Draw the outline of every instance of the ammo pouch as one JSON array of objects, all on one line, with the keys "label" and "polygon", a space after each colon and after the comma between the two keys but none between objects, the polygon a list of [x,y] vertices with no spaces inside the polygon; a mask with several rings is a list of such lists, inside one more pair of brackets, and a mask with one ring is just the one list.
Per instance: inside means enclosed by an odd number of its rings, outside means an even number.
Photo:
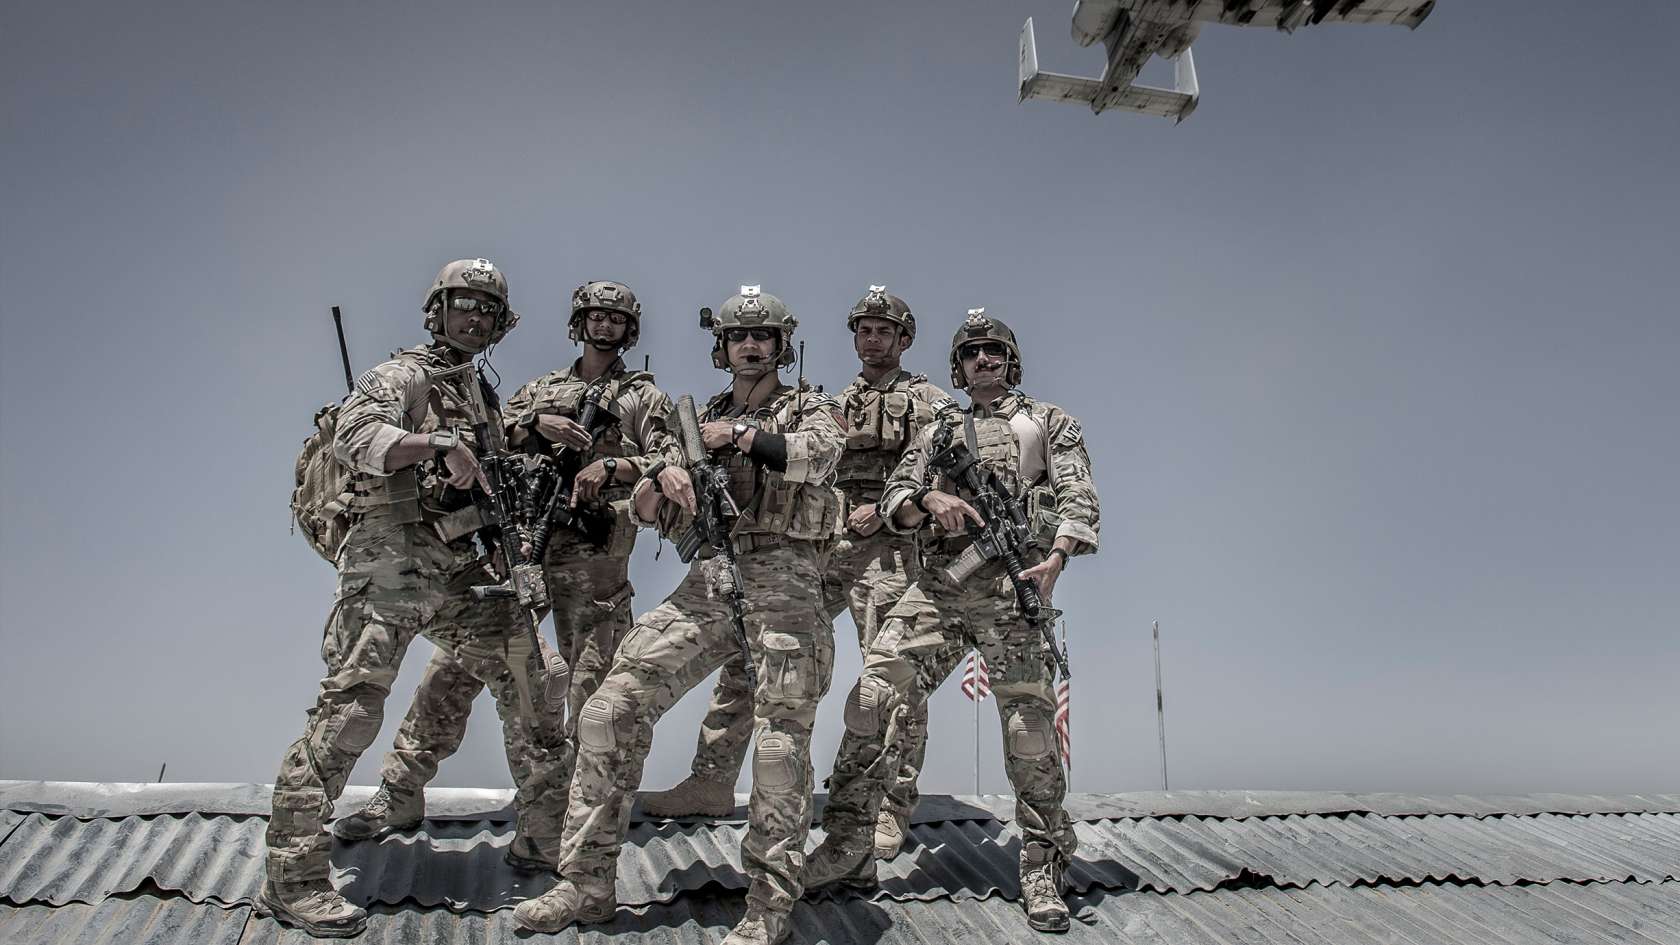
[{"label": "ammo pouch", "polygon": [[1056,510],[1055,491],[1048,485],[1039,485],[1030,489],[1026,497],[1026,510],[1032,535],[1036,542],[1046,548],[1052,546],[1063,518]]},{"label": "ammo pouch", "polygon": [[420,501],[420,492],[415,466],[409,466],[386,477],[358,476],[353,484],[354,498],[351,503],[352,513],[359,515],[381,508],[383,517],[392,524],[413,524],[423,522],[424,516]]},{"label": "ammo pouch", "polygon": [[638,529],[632,516],[630,499],[623,499],[608,503],[607,509],[611,516],[612,526],[602,553],[611,557],[626,557],[631,554]]}]

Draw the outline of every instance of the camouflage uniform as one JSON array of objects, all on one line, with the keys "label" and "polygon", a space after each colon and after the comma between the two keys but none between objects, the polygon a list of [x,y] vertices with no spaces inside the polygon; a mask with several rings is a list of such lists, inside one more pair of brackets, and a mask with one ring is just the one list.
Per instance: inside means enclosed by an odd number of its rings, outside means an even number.
[{"label": "camouflage uniform", "polygon": [[[321,651],[328,668],[303,736],[288,749],[275,782],[273,815],[267,830],[270,881],[289,884],[327,879],[330,841],[322,828],[357,759],[380,731],[386,698],[408,644],[420,633],[454,657],[464,671],[491,688],[511,740],[529,739],[530,775],[520,783],[519,803],[537,821],[527,829],[540,841],[545,821],[551,833],[558,824],[559,792],[568,764],[560,707],[544,697],[545,669],[520,627],[515,602],[475,601],[470,586],[496,582],[476,553],[469,535],[480,525],[475,508],[463,501],[451,503],[438,478],[417,465],[385,474],[385,454],[406,434],[467,425],[465,376],[434,380],[431,375],[454,364],[443,346],[408,349],[363,374],[339,414],[334,451],[356,474],[354,507],[358,516],[337,559],[340,582]],[[523,711],[528,696],[536,717],[527,719]],[[439,500],[462,506],[450,511]]]},{"label": "camouflage uniform", "polygon": [[[1051,665],[1038,635],[1020,616],[1011,584],[1000,562],[990,561],[962,582],[953,584],[943,573],[972,539],[947,535],[929,518],[919,532],[923,561],[921,577],[889,614],[865,658],[864,671],[846,702],[844,734],[830,781],[831,795],[823,817],[829,843],[843,849],[866,849],[885,790],[885,772],[893,770],[905,712],[924,703],[971,647],[978,648],[988,664],[1002,722],[1006,770],[1017,797],[1017,825],[1023,837],[1022,864],[1065,864],[1076,848],[1072,824],[1061,806],[1067,788],[1052,724],[1055,708]],[[976,410],[977,456],[1018,495],[1026,494],[1029,514],[1044,548],[1059,536],[1075,540],[1075,554],[1096,550],[1098,534],[1098,503],[1078,422],[1058,407],[1012,392]],[[940,423],[954,423],[959,442],[964,435],[954,410],[922,433],[895,470],[883,496],[881,515],[896,530],[893,515],[925,484],[959,495],[954,483],[928,483],[928,450]]]},{"label": "camouflage uniform", "polygon": [[[881,500],[886,481],[902,454],[934,416],[937,405],[951,398],[924,376],[899,370],[872,384],[860,376],[838,395],[847,424],[846,445],[835,479],[847,499],[843,512]],[[913,537],[882,528],[865,537],[848,529],[833,543],[823,574],[823,606],[828,620],[849,609],[858,633],[860,650],[867,654],[884,616],[915,580],[919,562]],[[691,772],[701,780],[733,783],[744,761],[753,724],[752,701],[739,660],[726,664],[714,689],[711,704],[702,724]],[[926,707],[914,706],[904,726],[905,742],[897,777],[885,800],[885,808],[907,817],[917,802],[916,782],[926,749]]]},{"label": "camouflage uniform", "polygon": [[[742,856],[750,880],[749,903],[784,916],[801,893],[799,878],[810,817],[812,782],[809,743],[818,702],[829,686],[833,655],[832,629],[815,594],[826,544],[840,528],[840,497],[830,483],[844,443],[836,403],[823,394],[780,386],[749,419],[762,431],[785,436],[786,472],[777,472],[727,448],[718,458],[729,470],[741,512],[733,536],[748,606],[746,628],[756,671],[754,780]],[[565,880],[594,899],[612,902],[617,862],[656,721],[678,698],[738,653],[727,601],[716,593],[721,558],[701,558],[666,601],[639,618],[621,646],[606,682],[583,707],[578,727],[579,752],[562,846],[560,872]],[[661,503],[661,525],[673,535],[685,527],[672,502]],[[728,392],[710,402],[701,421],[732,416]]]},{"label": "camouflage uniform", "polygon": [[[614,515],[615,528],[605,548],[571,530],[557,528],[545,555],[543,574],[557,633],[558,652],[573,671],[566,698],[568,753],[575,752],[575,719],[584,702],[598,689],[617,647],[631,623],[632,588],[627,574],[635,530],[626,507],[631,484],[614,480],[607,483],[596,501],[579,507]],[[484,684],[441,649],[433,656],[384,764],[381,777],[389,786],[409,794],[420,791],[435,775],[439,763],[460,748],[472,703]],[[620,358],[607,371],[608,386],[602,401],[620,420],[602,431],[578,468],[610,456],[642,473],[660,460],[677,461],[681,453],[665,424],[672,405],[646,372],[628,370]],[[530,427],[540,415],[576,417],[588,382],[578,374],[581,359],[569,367],[549,373],[521,387],[506,403],[504,415],[509,428]],[[521,784],[531,769],[510,729],[506,755],[516,784]],[[562,776],[560,797],[563,802],[571,778],[569,765]]]}]

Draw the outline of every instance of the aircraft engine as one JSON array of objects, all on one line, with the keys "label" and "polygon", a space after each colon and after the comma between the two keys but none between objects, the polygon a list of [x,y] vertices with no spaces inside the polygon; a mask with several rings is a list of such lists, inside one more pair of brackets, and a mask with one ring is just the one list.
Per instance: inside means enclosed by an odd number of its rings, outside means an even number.
[{"label": "aircraft engine", "polygon": [[1072,18],[1072,37],[1081,47],[1087,47],[1105,39],[1118,23],[1122,14],[1122,0],[1076,0]]}]

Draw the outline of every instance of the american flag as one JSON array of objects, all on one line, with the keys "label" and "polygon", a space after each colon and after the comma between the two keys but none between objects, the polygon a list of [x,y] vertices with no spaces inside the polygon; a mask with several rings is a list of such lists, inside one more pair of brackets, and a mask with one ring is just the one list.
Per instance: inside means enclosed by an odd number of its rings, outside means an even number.
[{"label": "american flag", "polygon": [[984,658],[978,655],[977,651],[971,650],[966,663],[961,685],[962,692],[973,701],[983,701],[991,692],[987,667]]},{"label": "american flag", "polygon": [[1056,707],[1054,719],[1054,725],[1063,762],[1071,769],[1070,695],[1070,682],[1064,678],[1058,684],[1056,692]]}]

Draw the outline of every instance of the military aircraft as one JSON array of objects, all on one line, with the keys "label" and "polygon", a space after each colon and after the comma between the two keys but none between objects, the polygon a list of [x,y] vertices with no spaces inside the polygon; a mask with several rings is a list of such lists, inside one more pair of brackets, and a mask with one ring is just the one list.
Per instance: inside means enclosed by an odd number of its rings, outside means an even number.
[{"label": "military aircraft", "polygon": [[[1198,106],[1199,92],[1191,46],[1204,22],[1241,26],[1270,26],[1285,32],[1323,22],[1386,23],[1417,27],[1432,11],[1435,0],[1076,0],[1072,18],[1072,37],[1083,47],[1101,41],[1108,51],[1107,64],[1099,79],[1039,72],[1032,19],[1028,18],[1021,32],[1019,52],[1019,100],[1036,99],[1088,103],[1096,114],[1113,107],[1182,121]],[[1174,63],[1174,88],[1166,89],[1137,85],[1135,79],[1152,54]]]}]

